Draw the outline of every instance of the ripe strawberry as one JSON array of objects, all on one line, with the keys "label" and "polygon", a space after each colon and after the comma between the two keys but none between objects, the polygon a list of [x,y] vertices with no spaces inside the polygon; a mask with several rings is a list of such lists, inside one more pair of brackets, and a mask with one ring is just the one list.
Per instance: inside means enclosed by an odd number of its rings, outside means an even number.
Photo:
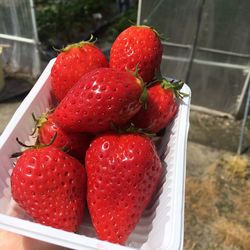
[{"label": "ripe strawberry", "polygon": [[55,96],[58,101],[61,101],[72,86],[85,74],[89,72],[94,69],[102,67],[108,67],[108,63],[104,55],[99,48],[96,47],[93,43],[89,42],[79,42],[81,43],[72,44],[63,49],[61,53],[57,57],[51,71],[51,78],[52,89]]},{"label": "ripe strawberry", "polygon": [[121,244],[125,242],[129,235],[135,227],[141,216],[151,199],[158,185],[162,171],[161,163],[153,143],[148,137],[137,134],[105,134],[96,138],[91,144],[86,154],[85,163],[87,174],[87,201],[93,224],[100,239]]},{"label": "ripe strawberry", "polygon": [[84,210],[86,194],[86,173],[84,167],[74,158],[53,146],[43,147],[44,148],[26,150],[18,159],[11,175],[11,187],[13,198],[36,222],[49,226],[68,231],[76,232],[82,222]]},{"label": "ripe strawberry", "polygon": [[144,88],[140,80],[130,73],[117,71],[110,68],[99,68],[87,74],[73,87],[62,101],[57,107],[54,112],[54,121],[61,127],[66,130],[74,132],[83,132],[98,133],[110,129],[112,124],[118,126],[124,124],[133,116],[138,112],[141,106],[140,98]]},{"label": "ripe strawberry", "polygon": [[66,152],[75,157],[80,161],[83,162],[85,157],[85,154],[90,142],[90,136],[86,134],[82,133],[74,133],[68,132],[59,127],[54,121],[53,117],[53,113],[49,114],[45,113],[38,119],[36,119],[37,124],[36,126],[38,129],[38,139],[40,143],[45,144],[50,144],[50,143],[55,135],[57,135],[52,143],[53,146],[60,148],[64,148]]},{"label": "ripe strawberry", "polygon": [[116,39],[113,44],[111,48],[110,55],[110,67],[115,68],[121,70],[130,70],[135,71],[138,65],[139,70],[139,74],[146,83],[153,80],[156,71],[159,71],[162,58],[163,49],[161,43],[159,36],[155,30],[149,27],[145,26],[131,26],[123,31]]},{"label": "ripe strawberry", "polygon": [[174,118],[178,110],[178,105],[176,96],[181,97],[185,96],[185,94],[178,91],[182,88],[183,84],[181,81],[176,84],[170,82],[165,80],[161,81],[163,82],[158,82],[152,86],[149,87],[147,91],[147,95],[146,108],[142,108],[132,119],[131,121],[136,127],[145,129],[150,131],[156,133],[167,126]]}]

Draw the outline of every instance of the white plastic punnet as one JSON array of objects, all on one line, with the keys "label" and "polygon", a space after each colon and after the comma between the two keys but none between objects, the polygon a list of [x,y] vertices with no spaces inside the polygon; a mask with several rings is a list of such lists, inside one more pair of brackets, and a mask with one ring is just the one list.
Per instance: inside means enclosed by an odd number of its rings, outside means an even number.
[{"label": "white plastic punnet", "polygon": [[180,100],[178,113],[172,124],[166,128],[165,132],[158,147],[158,151],[162,158],[163,164],[165,171],[160,187],[149,206],[145,211],[137,226],[131,234],[124,246],[103,241],[98,239],[93,228],[89,215],[85,215],[85,219],[80,228],[79,234],[72,233],[46,226],[33,222],[31,218],[24,213],[13,200],[11,196],[10,177],[15,159],[9,158],[13,153],[20,151],[20,147],[16,141],[16,137],[25,142],[30,142],[30,136],[34,127],[34,122],[32,118],[33,111],[37,117],[55,104],[51,94],[50,73],[52,67],[55,59],[52,59],[30,92],[21,104],[10,121],[0,138],[0,229],[6,230],[36,239],[73,249],[86,250],[121,250],[129,249],[152,250],[170,250],[183,249],[184,213],[185,181],[187,139],[189,126],[189,117],[191,94],[190,89],[185,83],[181,91],[190,95]]}]

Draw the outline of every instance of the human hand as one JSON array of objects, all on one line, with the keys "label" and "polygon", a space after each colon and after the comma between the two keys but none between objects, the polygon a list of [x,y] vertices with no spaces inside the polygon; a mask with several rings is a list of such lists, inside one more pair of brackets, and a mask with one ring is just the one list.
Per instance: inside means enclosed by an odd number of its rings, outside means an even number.
[{"label": "human hand", "polygon": [[66,248],[58,246],[48,243],[30,238],[20,235],[5,231],[1,230],[0,233],[0,249],[7,250],[14,250],[12,249],[19,250],[35,250],[33,249],[40,250],[66,250]]}]

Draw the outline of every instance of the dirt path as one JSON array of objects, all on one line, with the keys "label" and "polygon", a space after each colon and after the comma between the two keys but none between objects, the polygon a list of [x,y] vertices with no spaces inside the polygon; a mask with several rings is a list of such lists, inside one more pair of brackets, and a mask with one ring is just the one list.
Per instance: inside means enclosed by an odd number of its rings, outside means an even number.
[{"label": "dirt path", "polygon": [[189,142],[188,147],[187,173],[186,186],[185,223],[185,239],[184,250],[207,250],[211,249],[234,250],[246,250],[250,249],[250,218],[249,214],[250,202],[250,158],[245,155],[241,156],[237,156],[231,153],[214,149],[197,144]]}]

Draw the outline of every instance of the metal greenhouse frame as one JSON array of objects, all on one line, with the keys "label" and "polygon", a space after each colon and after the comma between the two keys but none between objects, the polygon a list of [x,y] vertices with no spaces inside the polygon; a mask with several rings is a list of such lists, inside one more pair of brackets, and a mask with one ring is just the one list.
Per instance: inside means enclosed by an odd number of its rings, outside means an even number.
[{"label": "metal greenhouse frame", "polygon": [[[231,112],[224,112],[204,106],[193,104],[191,105],[191,109],[201,111],[206,113],[234,118],[242,118],[242,126],[240,134],[238,149],[239,154],[243,151],[242,147],[244,139],[244,135],[247,124],[247,118],[249,114],[250,92],[250,68],[249,64],[245,65],[241,64],[229,63],[203,59],[198,59],[195,57],[196,53],[201,52],[208,52],[211,56],[212,59],[214,54],[216,56],[222,55],[223,56],[233,56],[234,58],[243,59],[250,62],[250,54],[239,53],[231,51],[199,46],[197,42],[201,24],[201,18],[203,13],[206,0],[201,0],[197,2],[197,11],[196,22],[194,25],[194,36],[192,44],[179,43],[171,42],[162,42],[168,48],[174,48],[181,49],[185,51],[186,57],[178,55],[178,56],[169,55],[167,54],[163,55],[163,60],[170,62],[180,62],[188,64],[184,80],[189,83],[190,78],[190,74],[192,70],[194,64],[198,65],[211,66],[216,68],[220,68],[236,70],[241,70],[244,75],[244,81],[242,87],[238,96],[235,101],[234,110]],[[146,4],[143,0],[139,0],[138,7],[137,20],[137,24],[143,24],[148,21],[151,17],[159,15],[159,10],[163,5],[164,0],[158,1],[150,11],[143,17],[147,19],[142,20],[143,13],[142,7]]]},{"label": "metal greenhouse frame", "polygon": [[[37,59],[35,63],[36,63],[36,67],[30,72],[33,76],[38,76],[36,75],[40,74],[41,68],[39,52],[39,41],[37,29],[36,19],[35,15],[34,6],[33,0],[27,0],[27,4],[25,1],[25,3],[30,10],[30,20],[32,28],[32,37],[30,38],[23,36],[17,36],[12,34],[0,33],[0,38],[9,42],[14,42],[21,43],[29,45],[34,46],[36,57]],[[8,4],[9,3],[15,4],[16,3],[12,2],[14,0],[9,0]]]}]

